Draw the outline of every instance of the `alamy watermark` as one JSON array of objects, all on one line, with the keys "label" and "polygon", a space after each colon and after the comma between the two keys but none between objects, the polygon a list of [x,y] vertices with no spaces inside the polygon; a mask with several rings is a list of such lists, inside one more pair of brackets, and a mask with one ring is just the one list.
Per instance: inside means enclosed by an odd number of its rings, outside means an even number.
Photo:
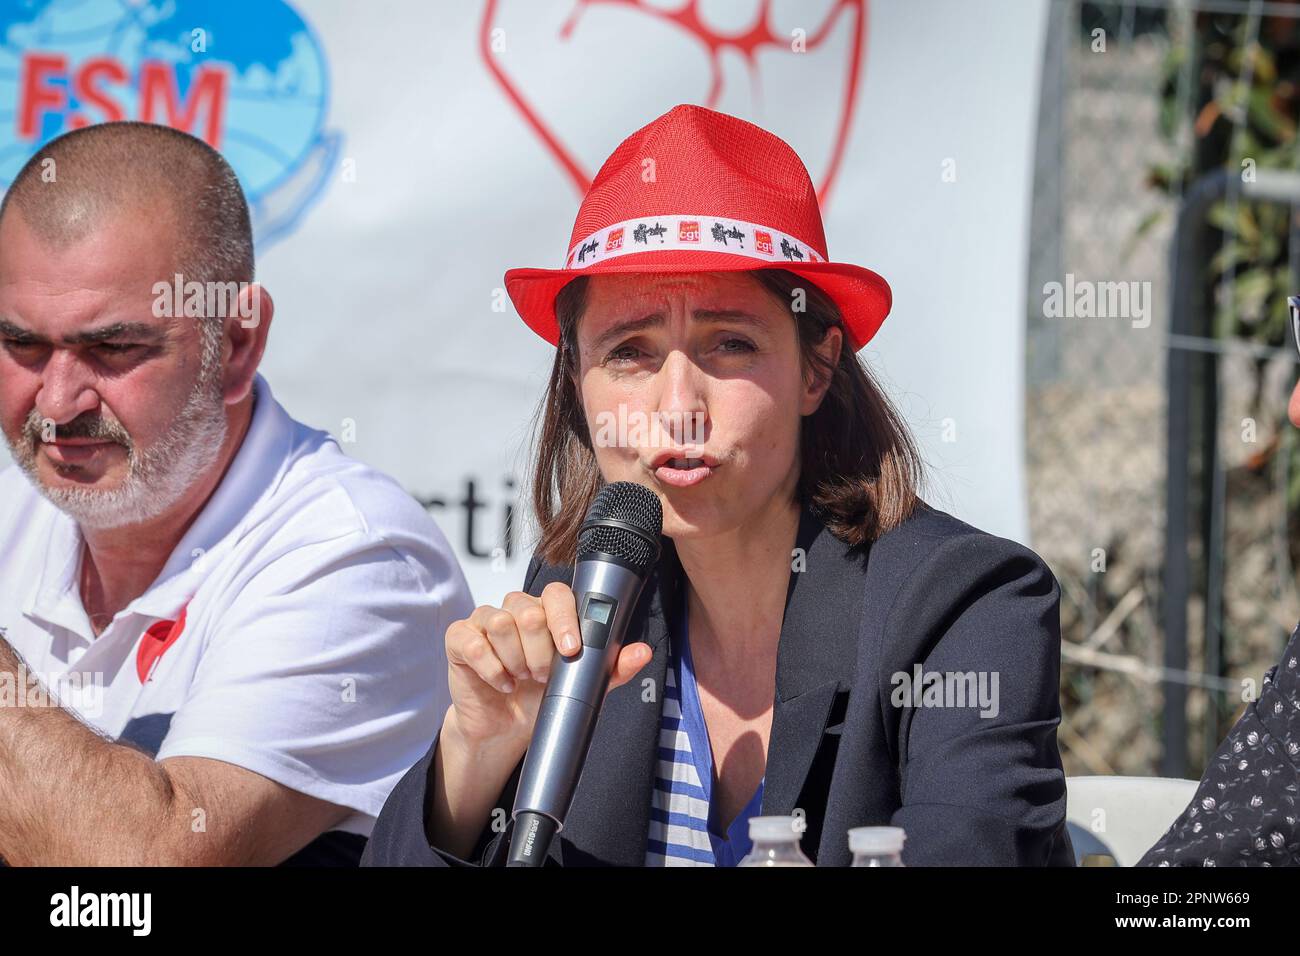
[{"label": "alamy watermark", "polygon": [[150,892],[81,892],[79,885],[72,885],[68,892],[53,894],[50,899],[51,910],[49,919],[51,927],[119,927],[131,929],[134,936],[149,936],[151,931],[151,911],[152,897]]},{"label": "alamy watermark", "polygon": [[155,296],[152,308],[153,315],[158,318],[225,318],[233,316],[240,318],[243,328],[255,328],[259,326],[261,296],[247,293],[252,284],[245,282],[185,281],[182,274],[176,273],[172,282],[160,281],[154,284],[151,290]]},{"label": "alamy watermark", "polygon": [[916,663],[912,672],[898,671],[891,676],[891,704],[896,707],[937,708],[954,708],[979,707],[981,718],[995,718],[999,712],[999,672],[958,672],[924,671],[922,664]]},{"label": "alamy watermark", "polygon": [[0,671],[0,707],[66,707],[87,718],[102,716],[104,700],[104,676],[102,672],[85,672],[75,671],[54,675],[44,675],[21,664],[17,671]]},{"label": "alamy watermark", "polygon": [[705,442],[704,427],[706,414],[702,412],[662,412],[648,413],[629,409],[621,402],[615,411],[602,411],[596,415],[593,441],[597,447],[661,447],[669,445],[702,446]]},{"label": "alamy watermark", "polygon": [[1073,273],[1067,273],[1064,283],[1054,281],[1045,283],[1043,290],[1043,314],[1045,318],[1113,318],[1130,319],[1133,328],[1146,328],[1151,324],[1152,296],[1150,281],[1126,281],[1096,282],[1084,280],[1076,281]]}]

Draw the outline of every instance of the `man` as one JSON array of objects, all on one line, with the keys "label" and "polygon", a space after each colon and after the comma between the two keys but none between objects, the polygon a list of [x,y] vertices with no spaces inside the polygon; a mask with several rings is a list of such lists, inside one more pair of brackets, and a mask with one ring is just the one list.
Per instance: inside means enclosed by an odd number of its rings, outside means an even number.
[{"label": "man", "polygon": [[449,704],[441,635],[473,608],[462,572],[434,521],[394,481],[344,456],[331,438],[290,419],[258,372],[274,311],[268,292],[254,284],[249,209],[233,172],[216,151],[184,133],[144,123],[111,123],[74,131],[47,144],[21,171],[0,205],[0,424],[17,465],[0,474],[0,852],[11,865],[355,863],[386,796],[404,771],[419,759]]}]

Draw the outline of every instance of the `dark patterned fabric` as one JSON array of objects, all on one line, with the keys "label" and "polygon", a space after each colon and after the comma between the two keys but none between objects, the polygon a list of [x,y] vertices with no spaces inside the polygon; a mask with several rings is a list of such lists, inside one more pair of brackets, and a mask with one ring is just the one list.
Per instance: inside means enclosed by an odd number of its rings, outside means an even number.
[{"label": "dark patterned fabric", "polygon": [[1140,866],[1300,866],[1300,626],[1296,627],[1279,663],[1265,674],[1262,693],[1246,710],[1220,746],[1201,781],[1193,800],[1154,847],[1138,862]]}]

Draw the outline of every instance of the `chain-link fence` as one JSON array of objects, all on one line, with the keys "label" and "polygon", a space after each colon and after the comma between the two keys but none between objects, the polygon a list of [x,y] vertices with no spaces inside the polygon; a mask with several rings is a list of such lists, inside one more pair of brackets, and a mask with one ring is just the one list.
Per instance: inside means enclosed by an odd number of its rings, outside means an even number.
[{"label": "chain-link fence", "polygon": [[[1068,773],[1200,774],[1204,760],[1276,659],[1300,612],[1289,534],[1293,440],[1284,412],[1295,376],[1294,349],[1253,327],[1221,321],[1272,308],[1296,270],[1282,268],[1254,302],[1254,268],[1278,251],[1239,243],[1241,210],[1269,205],[1232,186],[1239,160],[1243,182],[1253,183],[1256,172],[1295,163],[1295,125],[1267,131],[1280,146],[1267,151],[1245,133],[1265,118],[1288,117],[1288,105],[1265,114],[1253,94],[1300,80],[1290,54],[1300,22],[1297,4],[1252,2],[1098,3],[1057,0],[1052,5],[1041,103],[1029,276],[1026,423],[1032,542],[1051,565],[1062,586],[1062,750]],[[1221,139],[1232,170],[1225,197],[1202,210],[1215,226],[1208,242],[1176,248],[1175,231],[1199,175],[1213,163],[1206,145]],[[1176,280],[1212,290],[1201,326],[1174,312]],[[1183,375],[1170,376],[1171,356],[1194,355]],[[1171,546],[1188,573],[1167,577]],[[1294,253],[1295,209],[1283,206]],[[1262,212],[1255,232],[1268,232]]]}]

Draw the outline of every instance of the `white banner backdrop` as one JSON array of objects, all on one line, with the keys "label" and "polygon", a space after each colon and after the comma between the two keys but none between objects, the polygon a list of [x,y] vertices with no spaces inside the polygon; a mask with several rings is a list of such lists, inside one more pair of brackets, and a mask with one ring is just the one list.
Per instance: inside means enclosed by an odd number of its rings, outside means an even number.
[{"label": "white banner backdrop", "polygon": [[348,452],[394,475],[431,510],[462,558],[476,601],[494,603],[519,585],[532,548],[525,488],[530,417],[545,385],[553,350],[519,321],[502,289],[507,267],[561,265],[584,183],[625,136],[678,103],[692,102],[738,115],[773,131],[800,152],[822,196],[830,257],[880,271],[894,289],[893,313],[864,353],[918,434],[931,472],[930,501],[987,530],[1024,541],[1027,535],[1023,456],[1023,323],[1033,140],[1046,9],[1044,0],[822,0],[683,3],[670,0],[489,0],[477,3],[169,0],[5,0],[0,12],[0,186],[40,142],[78,122],[122,118],[171,122],[214,140],[236,167],[255,207],[260,277],[275,299],[276,313],[263,371],[290,414],[339,438]]}]

